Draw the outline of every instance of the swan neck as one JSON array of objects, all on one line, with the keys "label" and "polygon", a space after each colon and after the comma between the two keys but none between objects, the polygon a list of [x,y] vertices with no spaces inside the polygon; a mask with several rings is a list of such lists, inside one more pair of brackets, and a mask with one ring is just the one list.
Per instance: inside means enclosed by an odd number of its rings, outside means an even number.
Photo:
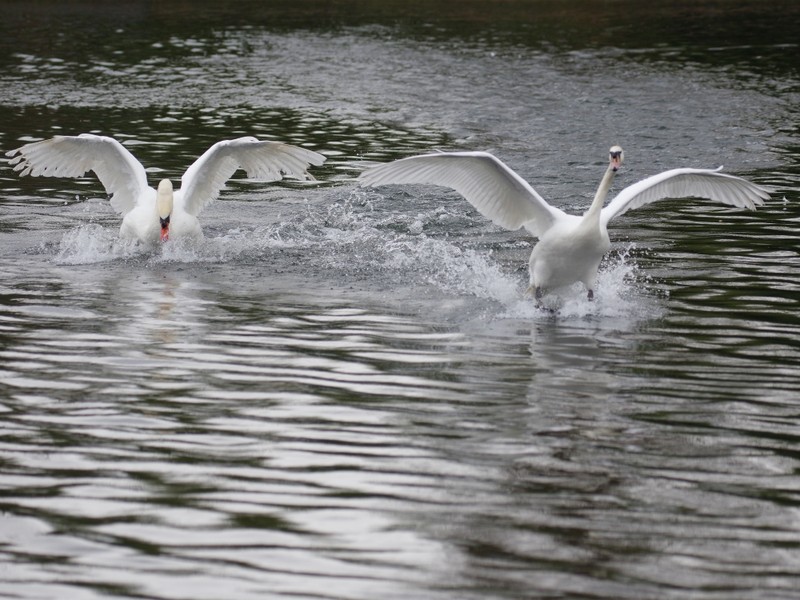
[{"label": "swan neck", "polygon": [[610,164],[601,181],[591,205],[585,216],[587,218],[595,218],[599,220],[600,213],[602,209],[616,173],[615,169]]},{"label": "swan neck", "polygon": [[173,207],[173,188],[172,184],[167,178],[160,182],[157,190],[156,205],[157,214],[159,219],[160,227],[160,238],[163,243],[169,241],[171,229],[170,224]]},{"label": "swan neck", "polygon": [[173,188],[172,183],[166,179],[160,182],[157,191],[156,206],[159,218],[163,219],[171,215],[173,207]]}]

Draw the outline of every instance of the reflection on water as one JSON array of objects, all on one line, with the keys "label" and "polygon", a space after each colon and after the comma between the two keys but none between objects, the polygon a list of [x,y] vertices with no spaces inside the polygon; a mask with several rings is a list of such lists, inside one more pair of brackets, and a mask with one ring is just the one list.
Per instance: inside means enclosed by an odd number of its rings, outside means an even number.
[{"label": "reflection on water", "polygon": [[[200,246],[170,245],[152,253],[117,239],[119,223],[96,180],[21,179],[0,163],[0,595],[16,598],[461,598],[791,598],[800,584],[797,470],[798,260],[797,24],[795,3],[732,1],[664,4],[580,2],[424,3],[410,11],[406,2],[328,3],[41,3],[5,5],[0,27],[0,102],[8,118],[0,126],[2,150],[58,133],[103,132],[123,140],[156,178],[176,177],[218,139],[250,134],[310,147],[329,156],[315,185],[234,180],[201,216],[206,238]],[[614,248],[602,265],[597,303],[577,291],[561,299],[556,314],[537,310],[524,295],[532,239],[490,225],[455,194],[434,188],[358,190],[351,180],[366,164],[439,148],[493,150],[558,206],[578,214],[588,206],[612,142],[624,145],[628,159],[617,189],[665,168],[719,165],[773,188],[773,200],[754,214],[687,201],[666,202],[624,215],[610,231]]]},{"label": "reflection on water", "polygon": [[[257,597],[265,592],[359,598],[369,594],[474,597],[503,582],[501,597],[524,597],[532,589],[637,598],[680,580],[684,589],[722,579],[744,588],[761,585],[764,570],[785,562],[797,525],[785,521],[784,504],[792,502],[795,432],[790,422],[795,399],[774,387],[771,396],[751,396],[764,381],[731,395],[730,377],[742,383],[766,364],[744,360],[727,372],[713,355],[686,371],[674,350],[665,355],[664,328],[658,322],[636,326],[601,317],[493,321],[453,328],[337,294],[275,292],[246,265],[235,276],[188,265],[180,271],[133,264],[122,274],[90,268],[53,268],[49,279],[20,279],[4,313],[3,385],[6,393],[2,448],[5,557],[22,567],[4,580],[9,589],[29,590],[33,582],[55,591],[65,584],[121,595],[218,597],[224,585],[234,597]],[[678,328],[680,316],[668,335],[691,343],[704,337]],[[774,587],[791,590],[793,577],[774,572]]]}]

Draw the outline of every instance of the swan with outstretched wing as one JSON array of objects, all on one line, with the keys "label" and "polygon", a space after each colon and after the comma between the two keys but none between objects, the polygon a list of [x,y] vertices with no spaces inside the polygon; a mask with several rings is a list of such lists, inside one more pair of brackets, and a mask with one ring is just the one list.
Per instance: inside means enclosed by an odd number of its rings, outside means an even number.
[{"label": "swan with outstretched wing", "polygon": [[90,171],[94,172],[111,198],[112,207],[123,216],[120,232],[121,236],[152,244],[171,239],[201,239],[202,231],[197,217],[206,205],[217,198],[226,181],[241,168],[248,176],[276,182],[286,176],[301,180],[314,179],[307,171],[310,165],[319,166],[326,160],[324,156],[310,150],[274,141],[261,141],[254,137],[245,137],[217,142],[195,161],[182,176],[180,189],[174,190],[171,180],[162,179],[155,190],[148,185],[145,167],[115,138],[90,134],[75,136],[59,136],[46,140],[27,144],[6,154],[10,159],[10,165],[23,176],[80,177]]},{"label": "swan with outstretched wing", "polygon": [[666,198],[704,198],[753,211],[770,197],[764,189],[746,180],[714,170],[685,168],[666,171],[638,182],[622,190],[607,206],[603,207],[615,175],[623,161],[623,149],[615,145],[609,152],[609,164],[588,210],[581,216],[568,214],[549,204],[523,179],[493,155],[483,152],[446,152],[409,157],[370,168],[358,176],[361,185],[426,184],[448,187],[456,190],[482,214],[500,226],[513,230],[523,227],[539,239],[530,256],[530,290],[538,301],[544,292],[580,282],[586,286],[589,299],[593,299],[599,263],[610,247],[607,225],[611,219],[629,210]]}]

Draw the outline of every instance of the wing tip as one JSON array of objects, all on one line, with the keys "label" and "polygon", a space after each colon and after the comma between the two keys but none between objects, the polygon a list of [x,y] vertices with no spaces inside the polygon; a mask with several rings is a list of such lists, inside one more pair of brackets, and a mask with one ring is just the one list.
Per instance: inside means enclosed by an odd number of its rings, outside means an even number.
[{"label": "wing tip", "polygon": [[314,166],[321,166],[327,161],[328,157],[322,154],[315,151],[303,148],[307,152],[311,158],[308,162]]}]

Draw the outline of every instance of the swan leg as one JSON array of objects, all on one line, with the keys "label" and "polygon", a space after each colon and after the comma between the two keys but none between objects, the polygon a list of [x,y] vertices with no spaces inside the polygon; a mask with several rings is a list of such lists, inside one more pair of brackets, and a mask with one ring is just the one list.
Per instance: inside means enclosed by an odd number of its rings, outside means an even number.
[{"label": "swan leg", "polygon": [[543,291],[541,287],[537,287],[532,284],[526,289],[525,294],[533,296],[537,301],[541,299],[543,295]]},{"label": "swan leg", "polygon": [[535,306],[538,308],[542,308],[541,299],[544,295],[543,288],[531,284],[527,289],[525,293],[527,295],[531,295],[535,300]]}]

